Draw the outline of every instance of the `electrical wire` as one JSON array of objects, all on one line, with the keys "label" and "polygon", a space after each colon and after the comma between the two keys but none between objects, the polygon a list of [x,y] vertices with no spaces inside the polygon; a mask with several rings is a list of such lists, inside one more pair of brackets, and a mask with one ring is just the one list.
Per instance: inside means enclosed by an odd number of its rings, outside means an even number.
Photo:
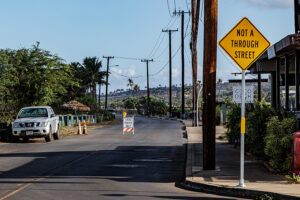
[{"label": "electrical wire", "polygon": [[[157,50],[160,46],[165,36],[165,33],[163,36],[161,40],[160,39],[160,38],[162,34],[161,30],[159,36],[157,39],[154,46],[153,47],[148,56],[148,58],[152,57],[155,49]],[[167,25],[165,26],[167,27],[169,26],[174,18],[172,17],[169,21]]]},{"label": "electrical wire", "polygon": [[186,0],[186,5],[188,11],[189,9],[188,4],[187,0]]},{"label": "electrical wire", "polygon": [[[184,39],[186,37],[188,28],[189,26],[191,16],[189,14],[189,17],[187,25],[185,32],[185,34]],[[190,32],[189,31],[189,33],[190,33]]]},{"label": "electrical wire", "polygon": [[115,56],[113,57],[119,59],[132,60],[142,60],[142,58],[126,57]]},{"label": "electrical wire", "polygon": [[177,10],[176,7],[176,0],[174,0],[175,12]]},{"label": "electrical wire", "polygon": [[168,9],[170,17],[172,17],[170,10],[169,3],[169,1],[167,0]]},{"label": "electrical wire", "polygon": [[188,53],[186,49],[184,49],[186,57],[187,57],[189,63],[192,63],[190,57],[186,55],[188,54]]},{"label": "electrical wire", "polygon": [[120,76],[128,78],[140,78],[145,76],[142,75],[132,76],[128,76],[118,73],[120,72],[115,71],[115,68],[112,67],[113,71],[112,69],[112,72]]},{"label": "electrical wire", "polygon": [[[164,70],[164,68],[168,65],[169,61],[168,60],[165,64],[160,70],[153,74],[148,75],[150,76],[154,76],[158,74],[162,71]],[[181,44],[178,49],[176,51],[171,58],[172,59],[175,57],[181,48]]]}]

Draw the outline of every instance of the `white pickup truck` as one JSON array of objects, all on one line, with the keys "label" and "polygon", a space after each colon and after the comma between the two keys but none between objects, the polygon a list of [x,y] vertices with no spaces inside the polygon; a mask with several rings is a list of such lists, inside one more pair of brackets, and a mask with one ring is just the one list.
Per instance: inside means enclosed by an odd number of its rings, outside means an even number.
[{"label": "white pickup truck", "polygon": [[31,107],[26,107],[21,109],[16,117],[15,121],[12,124],[12,133],[14,137],[22,138],[24,142],[31,138],[44,137],[46,142],[51,142],[52,138],[59,139],[59,117],[55,115],[55,114],[52,108],[48,106],[35,106]]}]

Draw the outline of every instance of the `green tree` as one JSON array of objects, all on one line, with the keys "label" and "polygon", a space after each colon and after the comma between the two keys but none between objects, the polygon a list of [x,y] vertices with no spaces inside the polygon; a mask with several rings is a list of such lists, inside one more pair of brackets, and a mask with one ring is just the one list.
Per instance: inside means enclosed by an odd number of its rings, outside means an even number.
[{"label": "green tree", "polygon": [[136,83],[133,88],[133,90],[136,94],[137,96],[137,94],[140,90],[140,88]]},{"label": "green tree", "polygon": [[130,91],[131,91],[133,97],[133,88],[134,84],[133,79],[129,78],[128,81],[127,87],[128,85],[130,87]]},{"label": "green tree", "polygon": [[15,111],[25,106],[38,105],[51,105],[58,106],[66,97],[68,92],[68,88],[78,86],[78,81],[74,78],[74,74],[70,66],[65,63],[63,59],[39,47],[39,43],[28,49],[22,48],[17,50],[5,49],[0,50],[0,87],[1,103],[3,107],[10,108]]},{"label": "green tree", "polygon": [[86,57],[83,61],[83,66],[85,70],[84,75],[88,84],[88,89],[91,89],[91,92],[94,97],[95,99],[96,97],[96,86],[99,81],[99,76],[103,75],[102,74],[100,71],[100,70],[102,66],[102,62],[96,57]]}]

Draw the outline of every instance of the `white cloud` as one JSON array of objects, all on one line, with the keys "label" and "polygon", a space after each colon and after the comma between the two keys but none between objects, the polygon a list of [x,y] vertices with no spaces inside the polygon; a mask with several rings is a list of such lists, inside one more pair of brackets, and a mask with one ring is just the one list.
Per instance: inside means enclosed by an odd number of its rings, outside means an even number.
[{"label": "white cloud", "polygon": [[124,71],[125,74],[123,75],[130,76],[135,76],[136,74],[136,67],[133,65],[132,65]]},{"label": "white cloud", "polygon": [[178,77],[180,73],[178,69],[179,68],[176,68],[172,70],[172,76],[173,78],[177,78]]},{"label": "white cloud", "polygon": [[251,5],[259,7],[270,8],[288,8],[293,7],[293,0],[247,0],[247,2]]}]

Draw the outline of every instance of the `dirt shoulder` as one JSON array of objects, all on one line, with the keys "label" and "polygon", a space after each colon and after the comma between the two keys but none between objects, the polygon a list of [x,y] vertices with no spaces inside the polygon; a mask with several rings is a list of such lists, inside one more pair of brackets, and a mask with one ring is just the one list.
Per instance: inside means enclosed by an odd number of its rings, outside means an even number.
[{"label": "dirt shoulder", "polygon": [[[88,132],[95,129],[101,128],[112,125],[120,124],[123,121],[120,119],[115,119],[112,121],[107,121],[94,124],[88,125],[87,128]],[[63,137],[73,135],[77,135],[78,127],[76,126],[72,127],[62,127],[60,130],[60,136]]]}]

